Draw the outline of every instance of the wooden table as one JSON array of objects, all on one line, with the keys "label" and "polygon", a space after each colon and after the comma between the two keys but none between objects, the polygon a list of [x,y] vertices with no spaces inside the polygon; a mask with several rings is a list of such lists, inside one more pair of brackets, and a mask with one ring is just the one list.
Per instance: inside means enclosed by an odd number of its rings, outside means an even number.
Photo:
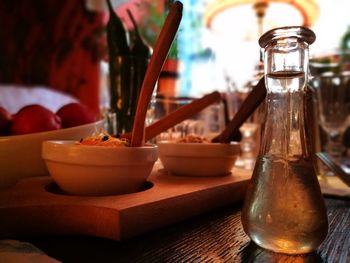
[{"label": "wooden table", "polygon": [[[130,239],[122,241],[113,241],[105,239],[86,237],[73,237],[69,236],[59,237],[51,236],[25,239],[41,249],[50,256],[64,262],[330,262],[345,263],[350,261],[350,199],[338,199],[327,197],[326,202],[329,220],[329,235],[316,252],[303,256],[290,256],[275,254],[264,250],[254,245],[244,233],[240,220],[242,203],[238,203],[215,210],[203,215],[194,217],[176,224]],[[142,224],[142,217],[139,222]]]}]

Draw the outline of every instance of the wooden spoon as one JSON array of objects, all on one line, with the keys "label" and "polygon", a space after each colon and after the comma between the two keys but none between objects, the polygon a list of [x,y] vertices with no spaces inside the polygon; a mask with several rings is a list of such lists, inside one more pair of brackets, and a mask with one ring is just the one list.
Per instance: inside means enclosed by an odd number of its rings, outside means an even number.
[{"label": "wooden spoon", "polygon": [[182,16],[182,10],[183,6],[181,2],[176,1],[172,4],[168,15],[162,28],[159,36],[155,44],[154,50],[147,68],[144,79],[142,84],[139,98],[136,111],[131,140],[131,147],[138,147],[142,145],[144,141],[144,135],[145,119],[148,106],[151,99],[154,88],[169,50],[179,26]]},{"label": "wooden spoon", "polygon": [[265,99],[266,95],[265,79],[263,76],[259,81],[252,91],[250,92],[233,118],[222,132],[217,136],[212,139],[212,142],[226,143],[230,143],[230,141],[241,141],[241,135],[239,131],[240,126],[244,123],[255,110],[261,103]]},{"label": "wooden spoon", "polygon": [[[170,113],[166,116],[162,118],[150,125],[145,128],[145,142],[153,138],[159,134],[165,131],[188,118],[199,112],[208,106],[215,102],[219,102],[222,98],[219,92],[215,91],[200,98],[192,101],[191,103],[185,105]],[[130,139],[131,135],[130,133],[126,133],[121,135],[122,138]]]}]

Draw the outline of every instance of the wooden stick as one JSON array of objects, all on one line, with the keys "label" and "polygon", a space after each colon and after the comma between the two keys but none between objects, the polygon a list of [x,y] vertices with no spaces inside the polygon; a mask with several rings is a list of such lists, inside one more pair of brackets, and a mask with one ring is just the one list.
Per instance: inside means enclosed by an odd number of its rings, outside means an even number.
[{"label": "wooden stick", "polygon": [[149,103],[151,99],[154,88],[171,45],[178,29],[182,16],[182,10],[183,6],[181,2],[176,1],[172,5],[168,15],[163,26],[159,36],[155,44],[154,50],[147,68],[144,79],[142,84],[133,126],[131,141],[131,147],[138,147],[142,145],[144,141],[144,131],[146,114]]},{"label": "wooden stick", "polygon": [[[189,118],[207,107],[215,102],[219,102],[222,98],[219,92],[215,91],[200,98],[192,101],[192,102],[183,106],[172,112],[150,125],[145,128],[145,142],[153,138],[159,134],[165,131],[188,118]],[[126,138],[130,139],[131,135],[132,134],[129,133],[121,135],[122,138]]]},{"label": "wooden stick", "polygon": [[242,104],[238,111],[230,122],[222,132],[217,136],[212,139],[212,142],[228,143],[232,140],[234,140],[232,137],[233,134],[237,134],[241,125],[245,122],[266,97],[265,79],[263,76],[258,83],[248,95]]}]

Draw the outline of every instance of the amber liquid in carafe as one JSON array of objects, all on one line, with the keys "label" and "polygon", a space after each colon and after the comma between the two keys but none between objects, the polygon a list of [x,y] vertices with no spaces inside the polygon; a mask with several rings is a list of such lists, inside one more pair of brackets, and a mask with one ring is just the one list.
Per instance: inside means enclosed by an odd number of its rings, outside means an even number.
[{"label": "amber liquid in carafe", "polygon": [[309,151],[305,130],[307,126],[304,110],[304,93],[302,88],[305,84],[305,73],[292,71],[287,72],[283,71],[266,75],[269,89],[267,101],[267,112],[260,154],[257,159],[251,182],[249,184],[242,214],[242,221],[245,231],[256,244],[269,250],[289,254],[307,253],[313,251],[324,239],[327,234],[328,226],[326,211],[313,163]]}]

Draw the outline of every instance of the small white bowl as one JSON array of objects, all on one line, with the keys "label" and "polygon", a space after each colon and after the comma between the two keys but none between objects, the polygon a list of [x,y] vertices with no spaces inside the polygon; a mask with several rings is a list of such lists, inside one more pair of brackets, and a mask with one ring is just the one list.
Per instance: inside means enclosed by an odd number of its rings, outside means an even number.
[{"label": "small white bowl", "polygon": [[164,167],[170,174],[186,176],[221,176],[230,174],[236,160],[240,152],[240,144],[236,142],[232,142],[231,144],[207,143],[188,143],[166,142],[158,142],[160,160]]},{"label": "small white bowl", "polygon": [[22,135],[0,136],[0,190],[11,186],[21,179],[36,176],[49,175],[44,161],[41,157],[42,142],[46,140],[79,140],[90,135],[104,127],[104,119],[96,122],[69,128],[60,129],[56,130]]},{"label": "small white bowl", "polygon": [[158,157],[158,147],[155,145],[148,145],[140,147],[112,147],[84,145],[77,144],[77,141],[44,141],[42,151],[42,156],[46,163],[50,174],[53,179],[63,191],[69,194],[80,195],[106,195],[123,194],[137,192],[146,181],[152,170],[154,164]]}]

